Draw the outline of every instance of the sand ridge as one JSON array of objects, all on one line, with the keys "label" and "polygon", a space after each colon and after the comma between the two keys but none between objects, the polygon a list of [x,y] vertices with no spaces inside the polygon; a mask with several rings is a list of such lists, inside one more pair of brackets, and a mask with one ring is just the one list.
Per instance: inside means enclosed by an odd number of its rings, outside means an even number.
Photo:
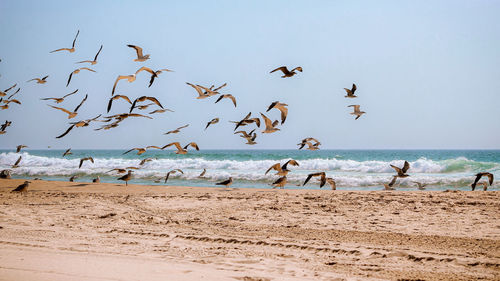
[{"label": "sand ridge", "polygon": [[[143,262],[144,268],[153,269],[163,263],[177,279],[205,276],[207,280],[219,279],[248,280],[354,280],[358,279],[369,280],[462,280],[485,279],[492,280],[500,278],[500,192],[374,191],[287,190],[212,188],[107,184],[32,181],[29,192],[25,195],[9,192],[23,180],[0,180],[0,243],[2,256],[8,256],[17,248],[27,261],[46,254],[56,260],[66,257],[75,259],[75,263],[86,257],[116,257],[110,264],[125,267],[137,258],[144,258],[151,262]],[[37,269],[28,266],[7,270],[6,260],[0,260],[0,272],[12,275]],[[137,280],[133,276],[104,271],[91,278],[114,278],[118,280]],[[81,268],[72,272],[58,272],[80,280],[85,270]],[[182,268],[191,268],[187,274],[175,269],[177,264]]]}]

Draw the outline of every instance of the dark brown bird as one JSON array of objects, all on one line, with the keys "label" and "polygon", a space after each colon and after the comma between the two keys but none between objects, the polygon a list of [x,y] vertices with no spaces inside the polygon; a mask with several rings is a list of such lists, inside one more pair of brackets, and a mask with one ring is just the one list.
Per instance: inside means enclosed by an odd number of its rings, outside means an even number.
[{"label": "dark brown bird", "polygon": [[98,176],[91,181],[94,183],[100,183],[100,177]]},{"label": "dark brown bird", "polygon": [[43,98],[40,100],[53,100],[58,104],[64,101],[65,98],[78,92],[78,89],[76,90],[75,91],[68,94],[60,98]]},{"label": "dark brown bird", "polygon": [[283,176],[279,178],[271,184],[274,187],[272,188],[278,187],[283,189],[287,182],[287,177],[285,176]]},{"label": "dark brown bird", "polygon": [[476,174],[476,177],[474,181],[471,185],[473,191],[474,191],[477,183],[483,176],[487,176],[489,181],[490,187],[493,183],[494,179],[494,175],[488,172],[481,172]]},{"label": "dark brown bird", "polygon": [[85,157],[87,158],[82,158],[80,159],[79,168],[81,168],[81,167],[84,162],[85,161],[89,161],[93,163],[94,163],[94,159],[91,157]]},{"label": "dark brown bird", "polygon": [[182,170],[180,169],[175,169],[170,171],[166,174],[166,175],[164,183],[168,183],[167,182],[169,178],[170,174],[175,174],[177,172],[181,172],[179,173],[184,174]]},{"label": "dark brown bird", "polygon": [[230,184],[231,186],[233,182],[233,178],[232,177],[228,177],[230,178],[226,180],[221,182],[216,183],[216,185],[224,185],[226,188],[230,186]]},{"label": "dark brown bird", "polygon": [[280,101],[275,101],[269,106],[266,112],[267,112],[274,108],[278,109],[281,113],[281,123],[282,125],[285,121],[288,113],[288,108],[285,106],[289,106],[286,104],[278,102]]},{"label": "dark brown bird", "polygon": [[22,157],[23,156],[19,156],[19,157],[16,161],[14,165],[11,166],[11,168],[18,168],[19,166],[20,161],[21,163]]},{"label": "dark brown bird", "polygon": [[75,46],[76,40],[79,34],[79,30],[78,30],[76,35],[73,41],[72,48],[62,48],[49,52],[52,53],[60,51],[70,51],[68,52],[73,53],[75,50]]},{"label": "dark brown bird", "polygon": [[12,192],[17,192],[26,193],[29,185],[32,182],[28,181],[25,181],[24,183],[18,186],[18,187],[11,191]]},{"label": "dark brown bird", "polygon": [[78,63],[91,63],[91,65],[93,65],[97,64],[97,58],[101,51],[103,47],[103,45],[101,45],[100,48],[95,56],[94,60],[92,61],[88,60],[77,62]]},{"label": "dark brown bird", "polygon": [[301,72],[303,71],[302,67],[297,67],[289,71],[286,66],[281,66],[271,71],[270,73],[272,73],[279,70],[282,71],[283,75],[282,78],[291,77],[298,73],[295,72],[295,70]]},{"label": "dark brown bird", "polygon": [[126,182],[126,186],[128,186],[128,181],[131,180],[132,176],[132,170],[128,170],[128,173],[125,175],[117,179],[117,180],[121,180]]},{"label": "dark brown bird", "polygon": [[320,178],[320,188],[324,186],[326,183],[326,176],[325,172],[320,172],[316,173],[313,173],[309,174],[303,184],[303,187],[312,177],[316,177],[319,176]]},{"label": "dark brown bird", "polygon": [[19,153],[20,152],[22,148],[26,148],[29,146],[23,145],[18,145],[16,148],[16,153]]},{"label": "dark brown bird", "polygon": [[396,177],[404,178],[410,176],[405,172],[410,168],[410,164],[406,161],[405,160],[404,165],[402,168],[397,167],[393,165],[390,165],[391,167],[395,169],[398,174]]},{"label": "dark brown bird", "polygon": [[282,176],[286,176],[290,170],[287,169],[288,164],[292,165],[293,166],[299,166],[299,164],[296,160],[292,159],[290,159],[282,165],[279,163],[277,163],[271,166],[265,173],[266,174],[273,169],[277,171],[277,174],[275,175]]},{"label": "dark brown bird", "polygon": [[73,181],[79,177],[76,175],[74,175],[69,178],[69,182],[75,182]]},{"label": "dark brown bird", "polygon": [[344,97],[349,98],[356,98],[355,92],[357,89],[356,85],[353,82],[351,89],[345,88],[343,89],[346,91],[347,95]]}]

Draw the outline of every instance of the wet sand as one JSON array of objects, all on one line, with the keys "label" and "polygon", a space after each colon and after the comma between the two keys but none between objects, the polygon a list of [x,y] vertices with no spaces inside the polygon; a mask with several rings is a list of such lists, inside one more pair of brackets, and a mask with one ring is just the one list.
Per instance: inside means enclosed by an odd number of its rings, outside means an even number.
[{"label": "wet sand", "polygon": [[500,191],[361,191],[240,189],[128,185],[33,181],[27,194],[10,193],[22,180],[0,180],[0,280],[273,280],[500,280]]}]

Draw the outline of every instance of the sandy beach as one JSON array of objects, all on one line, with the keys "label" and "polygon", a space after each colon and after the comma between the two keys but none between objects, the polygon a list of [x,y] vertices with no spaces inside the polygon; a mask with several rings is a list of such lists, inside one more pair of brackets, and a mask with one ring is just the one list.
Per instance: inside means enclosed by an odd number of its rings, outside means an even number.
[{"label": "sandy beach", "polygon": [[0,180],[0,280],[283,280],[471,280],[475,279],[498,280],[500,276],[500,192],[487,192],[446,191],[442,192],[391,191],[271,190],[128,185],[33,181],[27,194],[10,193],[23,180]]}]

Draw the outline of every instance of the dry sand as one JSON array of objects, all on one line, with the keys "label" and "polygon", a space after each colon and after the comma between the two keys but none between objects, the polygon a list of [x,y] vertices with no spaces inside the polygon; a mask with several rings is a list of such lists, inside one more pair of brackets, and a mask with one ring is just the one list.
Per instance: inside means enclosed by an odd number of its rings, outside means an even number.
[{"label": "dry sand", "polygon": [[500,280],[500,191],[460,192],[366,191],[227,189],[128,185],[33,181],[27,194],[10,193],[23,180],[0,180],[0,280],[273,280],[451,280]]}]

